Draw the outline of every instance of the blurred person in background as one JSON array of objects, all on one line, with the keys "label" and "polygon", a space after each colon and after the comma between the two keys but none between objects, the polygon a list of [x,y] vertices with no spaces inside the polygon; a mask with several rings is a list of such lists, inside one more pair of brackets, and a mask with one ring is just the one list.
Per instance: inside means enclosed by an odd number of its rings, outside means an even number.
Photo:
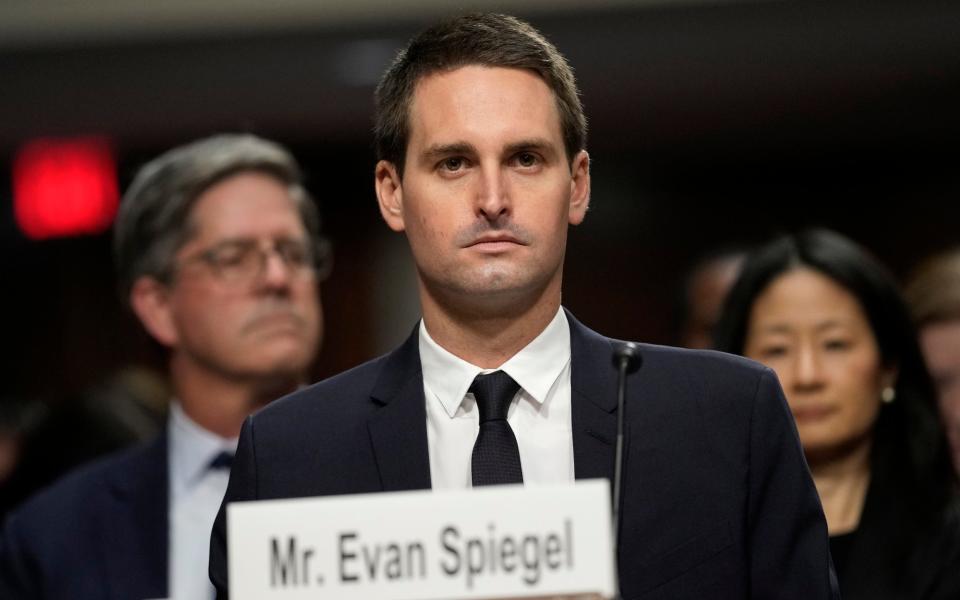
[{"label": "blurred person in background", "polygon": [[950,445],[954,470],[960,475],[960,247],[930,258],[919,266],[909,278],[905,290],[905,296],[919,334],[920,343],[926,363],[936,385],[940,411]]},{"label": "blurred person in background", "polygon": [[[71,395],[52,406],[42,400],[29,403],[28,418],[8,432],[15,433],[17,459],[7,477],[0,477],[0,524],[7,513],[38,491],[79,466],[99,457],[155,438],[166,424],[170,393],[164,374],[146,366],[130,365],[117,370],[78,394]],[[20,407],[15,403],[6,408],[0,401],[0,438],[4,437],[4,426],[14,425],[9,420]]]},{"label": "blurred person in background", "polygon": [[25,440],[36,426],[44,418],[45,408],[40,402],[29,401],[19,397],[5,397],[0,400],[0,514],[9,509],[17,499],[10,486],[22,461]]},{"label": "blurred person in background", "polygon": [[747,252],[740,248],[721,248],[698,258],[684,279],[679,301],[678,337],[677,342],[680,346],[693,349],[708,349],[713,347],[713,330],[720,316],[726,296],[736,280]]},{"label": "blurred person in background", "polygon": [[26,599],[175,598],[179,600],[210,599],[214,593],[207,577],[209,532],[227,484],[230,465],[243,419],[251,412],[302,384],[318,348],[323,327],[318,285],[330,261],[320,236],[317,209],[301,183],[300,171],[292,156],[279,145],[250,135],[220,135],[176,148],[142,167],[125,196],[115,228],[115,251],[122,293],[146,330],[167,352],[173,398],[166,431],[151,443],[81,468],[31,499],[7,519],[0,541],[0,597]]},{"label": "blurred person in background", "polygon": [[838,234],[823,230],[812,230],[779,238],[751,254],[729,296],[715,337],[718,349],[747,356],[774,368],[783,385],[827,519],[833,556],[843,599],[960,598],[960,529],[946,442],[937,417],[933,385],[925,367],[909,316],[892,277],[861,248]]}]

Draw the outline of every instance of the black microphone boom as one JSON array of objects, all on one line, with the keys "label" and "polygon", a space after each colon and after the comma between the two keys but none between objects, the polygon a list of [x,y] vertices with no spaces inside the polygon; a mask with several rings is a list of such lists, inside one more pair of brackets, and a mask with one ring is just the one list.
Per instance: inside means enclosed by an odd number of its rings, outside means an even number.
[{"label": "black microphone boom", "polygon": [[621,342],[614,345],[613,362],[618,372],[617,430],[613,484],[612,515],[614,560],[616,561],[618,556],[622,473],[623,459],[623,444],[626,384],[627,374],[634,372],[640,368],[642,361],[639,344],[631,342]]},{"label": "black microphone boom", "polygon": [[626,373],[632,373],[640,368],[642,361],[640,350],[640,345],[634,342],[619,342],[615,345],[614,352],[614,364],[618,367],[625,365]]}]

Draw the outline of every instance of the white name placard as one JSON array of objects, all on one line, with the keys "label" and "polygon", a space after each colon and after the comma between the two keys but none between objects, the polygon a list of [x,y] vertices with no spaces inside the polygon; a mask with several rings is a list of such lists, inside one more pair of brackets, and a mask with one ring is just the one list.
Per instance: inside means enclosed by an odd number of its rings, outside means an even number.
[{"label": "white name placard", "polygon": [[493,486],[470,490],[409,492],[234,503],[227,507],[230,589],[233,600],[314,599],[318,598],[416,600],[595,595],[606,598],[613,597],[615,576],[611,544],[610,497],[607,480],[594,480],[554,486]]}]

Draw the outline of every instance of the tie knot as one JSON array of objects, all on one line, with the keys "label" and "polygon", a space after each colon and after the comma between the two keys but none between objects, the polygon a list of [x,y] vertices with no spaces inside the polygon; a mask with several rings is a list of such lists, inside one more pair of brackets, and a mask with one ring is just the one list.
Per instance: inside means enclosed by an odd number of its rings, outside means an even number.
[{"label": "tie knot", "polygon": [[520,387],[508,374],[502,371],[496,371],[492,373],[477,375],[469,389],[475,398],[479,409],[480,423],[495,420],[506,420],[509,406]]},{"label": "tie knot", "polygon": [[226,451],[220,451],[210,462],[208,468],[212,470],[222,470],[220,469],[228,470],[231,468],[234,458],[233,454]]}]

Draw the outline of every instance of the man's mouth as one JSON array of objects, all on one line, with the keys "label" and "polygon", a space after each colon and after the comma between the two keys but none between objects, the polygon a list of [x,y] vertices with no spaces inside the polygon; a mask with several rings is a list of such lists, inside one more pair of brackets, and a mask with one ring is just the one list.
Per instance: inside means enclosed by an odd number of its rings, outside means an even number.
[{"label": "man's mouth", "polygon": [[499,232],[482,235],[474,239],[464,247],[473,248],[484,251],[496,252],[527,244],[510,234]]},{"label": "man's mouth", "polygon": [[246,331],[269,328],[275,328],[297,330],[304,326],[302,318],[294,312],[290,311],[277,311],[260,315],[248,322],[244,328]]}]

